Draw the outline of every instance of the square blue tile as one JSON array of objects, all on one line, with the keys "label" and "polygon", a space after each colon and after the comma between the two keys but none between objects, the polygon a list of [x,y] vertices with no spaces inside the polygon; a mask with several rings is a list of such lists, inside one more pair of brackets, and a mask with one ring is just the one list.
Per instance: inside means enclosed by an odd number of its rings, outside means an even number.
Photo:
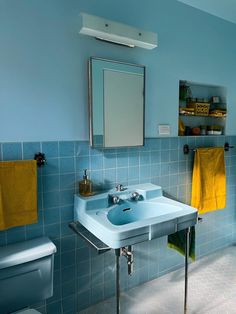
[{"label": "square blue tile", "polygon": [[75,191],[73,190],[62,190],[64,191],[60,191],[60,206],[65,206],[72,205],[74,202],[74,195]]},{"label": "square blue tile", "polygon": [[161,162],[169,162],[170,160],[170,150],[162,150],[161,153]]},{"label": "square blue tile", "polygon": [[91,304],[91,290],[87,290],[87,291],[82,292],[78,294],[78,310],[80,311],[90,306]]},{"label": "square blue tile", "polygon": [[59,159],[60,174],[70,173],[74,173],[75,171],[75,158],[73,157],[64,157]]},{"label": "square blue tile", "polygon": [[165,176],[169,175],[170,171],[170,167],[169,163],[162,163],[161,166],[161,176]]},{"label": "square blue tile", "polygon": [[60,223],[60,212],[59,208],[55,208],[51,209],[48,209],[44,210],[44,223],[45,225],[52,224],[56,224]]},{"label": "square blue tile", "polygon": [[90,157],[88,156],[80,156],[82,157],[78,157],[75,159],[76,165],[76,172],[81,171],[83,171],[85,169],[89,169],[91,168],[90,163]]},{"label": "square blue tile", "polygon": [[161,159],[161,152],[157,151],[152,151],[150,155],[151,159],[151,164],[153,164],[160,163]]},{"label": "square blue tile", "polygon": [[128,153],[126,152],[122,153],[118,153],[117,156],[117,167],[127,167],[128,165]]},{"label": "square blue tile", "polygon": [[151,174],[151,169],[150,165],[140,165],[140,180],[145,183],[145,182],[149,182],[150,180],[149,181]]},{"label": "square blue tile", "polygon": [[90,278],[91,273],[91,269],[90,264],[87,260],[81,261],[77,257],[77,264],[78,268],[77,269],[78,278],[80,281],[80,277],[85,276],[89,276]]},{"label": "square blue tile", "polygon": [[154,138],[150,139],[150,145],[151,151],[159,151],[161,148],[161,139],[157,138]]},{"label": "square blue tile", "polygon": [[39,237],[44,236],[44,231],[43,226],[41,226],[31,229],[26,229],[26,238],[27,240]]},{"label": "square blue tile", "polygon": [[47,159],[46,163],[43,167],[42,170],[42,174],[44,175],[55,174],[59,174],[59,159],[57,158],[50,158],[52,159]]},{"label": "square blue tile", "polygon": [[78,141],[76,142],[75,143],[75,155],[78,156],[88,156],[90,154],[90,150],[89,143],[88,141]]},{"label": "square blue tile", "polygon": [[161,164],[154,164],[152,165],[151,166],[151,176],[154,177],[160,176],[161,170]]},{"label": "square blue tile", "polygon": [[24,241],[26,239],[25,234],[25,227],[23,226],[24,227],[19,227],[11,228],[6,231],[7,237],[7,244],[9,244]]},{"label": "square blue tile", "polygon": [[178,137],[174,138],[171,138],[170,141],[170,149],[173,150],[177,150],[178,148],[179,142],[178,141]]},{"label": "square blue tile", "polygon": [[109,169],[104,171],[104,180],[105,186],[109,188],[110,187],[114,187],[114,183],[116,182],[116,169]]},{"label": "square blue tile", "polygon": [[74,190],[76,181],[74,172],[73,174],[66,174],[60,175],[60,190]]},{"label": "square blue tile", "polygon": [[139,167],[137,166],[133,167],[129,167],[128,170],[128,178],[129,182],[131,180],[135,180],[139,179]]},{"label": "square blue tile", "polygon": [[70,228],[69,227],[68,223],[73,221],[75,219],[71,219],[68,221],[62,221],[61,224],[61,235],[62,237],[72,235],[74,235],[74,231]]},{"label": "square blue tile", "polygon": [[63,141],[59,142],[59,156],[62,157],[74,157],[75,155],[75,142],[73,141]]},{"label": "square blue tile", "polygon": [[59,143],[55,141],[51,141],[53,142],[42,142],[42,153],[44,153],[46,159],[50,158],[54,158],[59,156]]},{"label": "square blue tile", "polygon": [[127,167],[125,168],[117,168],[117,182],[121,182],[122,184],[126,186],[128,183],[128,169]]},{"label": "square blue tile", "polygon": [[91,292],[91,299],[93,303],[97,303],[103,300],[104,296],[104,292],[102,283],[97,285],[92,285]]},{"label": "square blue tile", "polygon": [[59,302],[55,302],[53,303],[47,304],[47,313],[50,314],[60,314],[64,313],[62,311],[61,301],[57,301]]},{"label": "square blue tile", "polygon": [[50,225],[46,225],[45,228],[45,235],[49,237],[51,239],[55,239],[60,237],[60,224],[52,224]]},{"label": "square blue tile", "polygon": [[117,164],[116,162],[117,162],[116,154],[111,154],[105,153],[104,155],[104,159],[103,161],[104,165],[104,169],[112,168],[116,168]]},{"label": "square blue tile", "polygon": [[170,149],[170,138],[162,138],[161,141],[161,150],[166,150]]},{"label": "square blue tile", "polygon": [[21,160],[22,160],[22,144],[20,143],[3,143],[2,146],[2,156],[4,161]]},{"label": "square blue tile", "polygon": [[181,161],[180,163],[179,161],[179,173],[186,172],[187,168],[187,163],[185,161]]},{"label": "square blue tile", "polygon": [[63,268],[68,267],[74,265],[75,265],[75,260],[76,262],[75,255],[76,257],[75,252],[75,250],[70,251],[66,252],[65,252],[61,254],[61,267]]},{"label": "square blue tile", "polygon": [[52,192],[46,192],[44,193],[43,202],[43,206],[45,209],[54,207],[58,207],[60,203],[60,195],[59,191],[54,191]]},{"label": "square blue tile", "polygon": [[66,236],[61,238],[61,252],[72,251],[74,248],[75,250],[76,239],[76,235],[72,235],[70,236]]},{"label": "square blue tile", "polygon": [[34,159],[34,155],[40,152],[40,142],[24,142],[23,145],[23,159],[25,159],[29,160]]},{"label": "square blue tile", "polygon": [[170,150],[170,161],[178,161],[178,150]]},{"label": "square blue tile", "polygon": [[139,153],[137,152],[129,152],[128,157],[129,168],[131,166],[138,166],[139,164]]},{"label": "square blue tile", "polygon": [[73,314],[77,312],[77,298],[76,294],[73,294],[67,297],[62,300],[63,313],[68,314]]},{"label": "square blue tile", "polygon": [[42,180],[43,192],[59,191],[59,176],[58,174],[56,175],[52,175],[42,176]]},{"label": "square blue tile", "polygon": [[86,275],[84,276],[78,277],[78,292],[86,291],[87,290],[91,288],[91,285],[90,276]]},{"label": "square blue tile", "polygon": [[[104,179],[104,174],[103,170],[94,170],[92,171],[91,172],[90,179],[92,180],[94,188],[96,187],[94,186],[98,187],[101,187],[103,185]],[[83,176],[81,176],[80,181],[82,177]]]},{"label": "square blue tile", "polygon": [[103,169],[103,156],[101,155],[93,155],[95,156],[91,156],[91,170],[98,170]]},{"label": "square blue tile", "polygon": [[145,165],[150,164],[150,153],[148,152],[140,152],[140,165]]},{"label": "square blue tile", "polygon": [[6,235],[6,231],[0,231],[0,246],[5,246],[7,243]]},{"label": "square blue tile", "polygon": [[178,174],[179,170],[179,163],[177,162],[170,162],[169,164],[169,168],[170,174]]}]

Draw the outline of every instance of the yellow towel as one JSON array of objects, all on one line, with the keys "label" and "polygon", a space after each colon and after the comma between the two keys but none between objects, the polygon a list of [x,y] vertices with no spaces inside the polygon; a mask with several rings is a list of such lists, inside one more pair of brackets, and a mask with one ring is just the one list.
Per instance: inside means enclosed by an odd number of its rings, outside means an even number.
[{"label": "yellow towel", "polygon": [[191,206],[197,208],[200,214],[201,214],[226,207],[226,178],[225,173],[224,148],[198,148],[195,153],[193,174],[192,181],[192,193]]},{"label": "yellow towel", "polygon": [[6,161],[0,162],[0,230],[4,230],[12,227],[35,223],[37,222],[37,164],[35,160],[31,160],[27,161]]}]

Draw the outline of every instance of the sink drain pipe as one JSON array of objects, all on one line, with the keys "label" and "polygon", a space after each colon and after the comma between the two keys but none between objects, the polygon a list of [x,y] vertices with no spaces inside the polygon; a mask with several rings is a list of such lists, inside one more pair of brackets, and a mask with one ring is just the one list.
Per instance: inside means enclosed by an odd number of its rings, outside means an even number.
[{"label": "sink drain pipe", "polygon": [[119,314],[120,312],[120,255],[121,249],[115,249],[116,263],[116,314]]},{"label": "sink drain pipe", "polygon": [[131,275],[133,271],[133,257],[132,246],[130,245],[126,247],[123,247],[121,250],[122,257],[123,255],[127,260],[128,271],[128,275]]},{"label": "sink drain pipe", "polygon": [[118,249],[115,249],[116,263],[116,314],[119,314],[120,312],[120,256],[124,256],[127,260],[128,272],[129,275],[131,275],[133,271],[133,256],[132,247],[130,244],[129,246]]},{"label": "sink drain pipe", "polygon": [[188,291],[188,263],[190,247],[190,228],[189,226],[186,230],[185,245],[185,282],[184,299],[184,314],[187,314],[187,309]]}]

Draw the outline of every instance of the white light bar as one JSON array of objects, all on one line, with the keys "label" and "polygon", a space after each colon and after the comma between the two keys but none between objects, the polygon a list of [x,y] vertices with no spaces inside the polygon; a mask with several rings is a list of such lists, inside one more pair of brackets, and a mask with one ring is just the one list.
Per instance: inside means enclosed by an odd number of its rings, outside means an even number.
[{"label": "white light bar", "polygon": [[98,39],[106,41],[113,43],[124,45],[130,47],[135,47],[135,46],[147,49],[153,49],[157,47],[157,34],[155,33],[143,31],[139,29],[132,27],[128,25],[112,21],[102,18],[84,13],[81,13],[81,27],[79,33],[82,34],[92,36]]}]

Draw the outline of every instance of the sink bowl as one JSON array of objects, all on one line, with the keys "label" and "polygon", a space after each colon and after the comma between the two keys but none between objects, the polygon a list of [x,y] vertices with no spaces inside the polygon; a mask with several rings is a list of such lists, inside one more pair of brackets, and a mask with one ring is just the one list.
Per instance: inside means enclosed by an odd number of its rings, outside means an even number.
[{"label": "sink bowl", "polygon": [[[99,194],[89,197],[83,197],[75,194],[74,203],[74,222],[78,221],[88,230],[99,239],[110,247],[114,249],[153,239],[159,237],[170,234],[194,225],[197,223],[197,209],[182,203],[173,200],[163,196],[162,187],[149,183],[130,186],[124,191],[119,192],[112,190],[106,193]],[[138,192],[142,196],[140,201],[134,201],[130,199],[130,195],[134,192]],[[120,202],[117,204],[111,204],[109,195],[120,197]]]},{"label": "sink bowl", "polygon": [[137,221],[145,220],[151,218],[168,214],[169,213],[173,213],[180,210],[179,206],[172,205],[159,202],[158,204],[155,202],[147,202],[143,201],[137,202],[126,202],[121,204],[114,207],[108,212],[107,217],[110,222],[115,225],[122,225],[131,223]]}]

